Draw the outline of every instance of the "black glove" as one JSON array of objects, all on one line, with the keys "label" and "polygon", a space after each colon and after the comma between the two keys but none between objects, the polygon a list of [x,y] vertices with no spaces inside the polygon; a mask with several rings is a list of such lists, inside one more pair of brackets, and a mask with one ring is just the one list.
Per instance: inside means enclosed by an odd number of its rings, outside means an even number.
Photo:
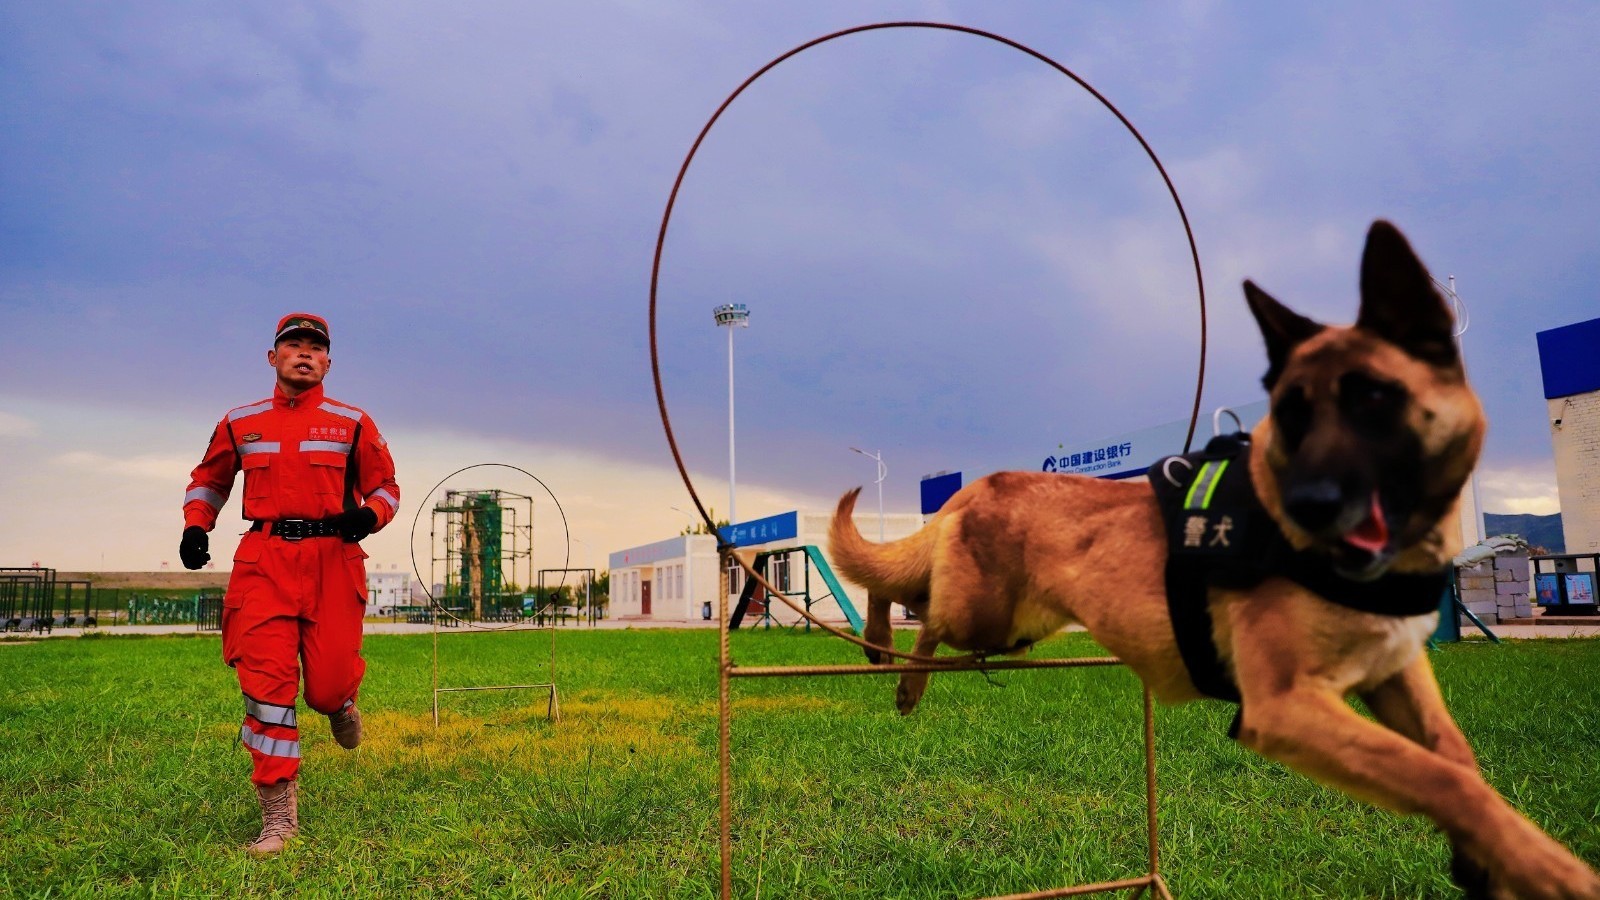
[{"label": "black glove", "polygon": [[331,520],[345,542],[358,542],[370,534],[377,524],[377,514],[369,507],[361,507],[335,515]]},{"label": "black glove", "polygon": [[183,531],[179,549],[180,558],[186,569],[193,570],[198,570],[207,564],[211,559],[208,549],[209,540],[207,532],[199,526],[188,526]]}]

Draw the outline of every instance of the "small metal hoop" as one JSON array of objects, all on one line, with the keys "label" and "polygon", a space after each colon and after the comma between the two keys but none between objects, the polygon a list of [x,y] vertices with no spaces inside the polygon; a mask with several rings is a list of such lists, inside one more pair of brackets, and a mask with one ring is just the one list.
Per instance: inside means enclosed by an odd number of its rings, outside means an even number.
[{"label": "small metal hoop", "polygon": [[1231,408],[1224,407],[1220,407],[1213,412],[1213,437],[1223,434],[1221,427],[1221,417],[1225,415],[1232,418],[1237,427],[1234,433],[1243,432],[1245,429],[1241,419]]},{"label": "small metal hoop", "polygon": [[[553,491],[541,479],[524,469],[513,465],[501,463],[479,463],[463,467],[444,476],[425,494],[414,516],[411,528],[409,549],[413,573],[423,587],[423,592],[428,598],[432,615],[444,614],[469,628],[484,631],[526,630],[525,623],[516,621],[496,626],[488,626],[462,619],[442,606],[432,592],[432,585],[420,574],[415,551],[416,530],[422,510],[426,503],[447,481],[464,472],[478,468],[498,467],[512,470],[530,478],[546,491],[560,515],[563,527],[564,549],[563,567],[570,566],[571,544],[570,531],[564,509]],[[563,571],[562,580],[557,584],[557,589],[565,585],[566,575]],[[430,546],[430,555],[434,552]]]},{"label": "small metal hoop", "polygon": [[1169,457],[1164,461],[1162,468],[1162,475],[1175,487],[1181,487],[1182,485],[1172,474],[1170,469],[1173,464],[1182,464],[1186,469],[1193,470],[1193,464],[1188,460],[1182,457],[1175,456]]}]

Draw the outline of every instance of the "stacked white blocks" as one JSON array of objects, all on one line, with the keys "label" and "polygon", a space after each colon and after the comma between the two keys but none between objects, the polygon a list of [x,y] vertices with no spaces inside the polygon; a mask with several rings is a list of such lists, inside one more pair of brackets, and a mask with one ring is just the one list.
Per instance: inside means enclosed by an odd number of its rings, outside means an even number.
[{"label": "stacked white blocks", "polygon": [[1529,584],[1529,563],[1527,551],[1487,559],[1473,566],[1458,568],[1458,575],[1462,601],[1471,612],[1487,624],[1492,624],[1531,619],[1533,615]]}]

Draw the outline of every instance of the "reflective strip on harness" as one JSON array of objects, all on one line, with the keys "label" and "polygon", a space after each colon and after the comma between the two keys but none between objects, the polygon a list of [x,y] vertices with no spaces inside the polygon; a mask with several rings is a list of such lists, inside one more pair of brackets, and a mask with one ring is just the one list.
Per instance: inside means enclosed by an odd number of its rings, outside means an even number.
[{"label": "reflective strip on harness", "polygon": [[350,442],[345,442],[314,440],[307,440],[299,442],[299,449],[303,452],[322,451],[337,452],[343,454],[348,454],[353,446]]},{"label": "reflective strip on harness", "polygon": [[227,420],[230,422],[252,415],[268,411],[272,408],[272,400],[266,400],[253,405],[243,407],[230,411],[227,416]]},{"label": "reflective strip on harness", "polygon": [[398,499],[385,489],[380,488],[372,493],[369,498],[378,498],[383,500],[390,506],[392,510],[398,510]]},{"label": "reflective strip on harness", "polygon": [[246,746],[268,756],[284,758],[300,758],[300,745],[298,740],[278,739],[255,733],[246,726],[241,728],[240,739]]},{"label": "reflective strip on harness", "polygon": [[245,695],[244,697],[246,713],[264,724],[292,727],[297,727],[296,708],[263,703]]},{"label": "reflective strip on harness", "polygon": [[239,447],[238,452],[241,456],[246,455],[262,453],[276,453],[280,452],[280,443],[275,441],[271,442],[261,441],[252,443],[248,443]]},{"label": "reflective strip on harness", "polygon": [[318,409],[340,416],[360,422],[361,417],[361,413],[356,410],[334,405],[327,400]]},{"label": "reflective strip on harness", "polygon": [[222,494],[212,489],[204,487],[197,487],[189,490],[184,496],[184,504],[196,500],[203,502],[215,509],[220,510],[227,499]]},{"label": "reflective strip on harness", "polygon": [[[1184,509],[1189,510],[1201,510],[1208,509],[1217,488],[1231,460],[1224,459],[1204,462],[1186,496]],[[1197,503],[1197,494],[1200,495]]]}]

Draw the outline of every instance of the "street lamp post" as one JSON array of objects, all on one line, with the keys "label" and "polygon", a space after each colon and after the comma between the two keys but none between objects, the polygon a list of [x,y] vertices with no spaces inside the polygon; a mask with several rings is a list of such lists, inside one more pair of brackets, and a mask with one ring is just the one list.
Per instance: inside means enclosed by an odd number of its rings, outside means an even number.
[{"label": "street lamp post", "polygon": [[870,454],[863,450],[852,446],[852,451],[874,460],[876,464],[877,474],[875,481],[877,487],[879,519],[879,542],[883,543],[885,539],[885,525],[883,499],[883,484],[888,470],[882,459],[881,450]]},{"label": "street lamp post", "polygon": [[747,305],[742,303],[733,303],[715,307],[713,311],[716,325],[728,328],[728,396],[729,442],[730,497],[729,506],[729,523],[735,525],[738,521],[736,511],[736,481],[734,411],[734,369],[733,364],[734,328],[748,328],[749,311]]},{"label": "street lamp post", "polygon": [[[1471,545],[1483,541],[1487,535],[1482,508],[1480,504],[1478,475],[1475,469],[1471,475],[1461,497],[1462,502],[1459,509],[1461,529],[1464,543]],[[1453,307],[1452,312],[1456,321],[1454,334],[1463,369],[1466,365],[1464,336],[1470,324],[1470,316],[1466,307],[1456,290],[1456,277],[1448,274],[1448,283],[1441,282],[1436,278],[1432,279],[1433,284],[1442,292]]]}]

